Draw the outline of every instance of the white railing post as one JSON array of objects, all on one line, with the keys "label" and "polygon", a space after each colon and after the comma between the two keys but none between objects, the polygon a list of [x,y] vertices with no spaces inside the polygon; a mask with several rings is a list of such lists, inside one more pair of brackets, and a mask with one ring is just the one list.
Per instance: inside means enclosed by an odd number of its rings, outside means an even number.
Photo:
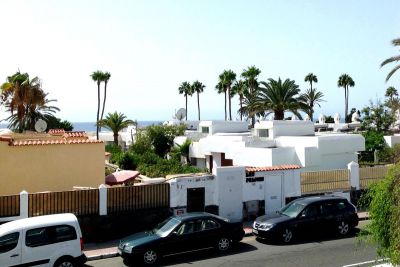
[{"label": "white railing post", "polygon": [[25,190],[20,192],[20,218],[28,218],[29,215],[28,210],[28,204],[29,206],[28,199],[28,192],[26,192]]},{"label": "white railing post", "polygon": [[99,187],[99,215],[107,215],[107,187],[103,184],[102,183]]},{"label": "white railing post", "polygon": [[356,188],[354,189],[358,190],[360,189],[360,185],[359,168],[359,164],[355,163],[357,162],[351,161],[347,166],[350,172],[350,183],[351,187]]}]

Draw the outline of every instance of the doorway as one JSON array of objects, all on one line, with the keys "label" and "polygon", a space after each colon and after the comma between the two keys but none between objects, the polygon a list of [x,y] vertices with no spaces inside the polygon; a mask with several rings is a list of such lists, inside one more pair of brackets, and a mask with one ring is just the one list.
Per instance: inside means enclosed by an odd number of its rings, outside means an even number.
[{"label": "doorway", "polygon": [[188,188],[187,191],[187,212],[199,212],[197,211],[203,212],[205,209],[205,189],[206,188],[203,187],[199,188]]}]

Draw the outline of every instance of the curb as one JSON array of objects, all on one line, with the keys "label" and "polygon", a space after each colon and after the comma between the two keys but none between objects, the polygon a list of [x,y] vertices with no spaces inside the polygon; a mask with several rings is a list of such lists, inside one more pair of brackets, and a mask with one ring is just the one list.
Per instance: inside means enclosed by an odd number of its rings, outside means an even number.
[{"label": "curb", "polygon": [[118,253],[114,252],[116,253],[110,253],[97,255],[89,256],[87,257],[87,261],[92,261],[97,260],[110,258],[117,257],[118,255]]}]

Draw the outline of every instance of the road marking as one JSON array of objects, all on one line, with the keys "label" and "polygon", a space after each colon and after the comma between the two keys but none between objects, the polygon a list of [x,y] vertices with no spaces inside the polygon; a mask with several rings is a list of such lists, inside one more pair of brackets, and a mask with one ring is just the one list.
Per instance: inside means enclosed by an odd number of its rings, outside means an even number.
[{"label": "road marking", "polygon": [[[378,260],[374,260],[363,262],[347,265],[342,266],[345,267],[351,267],[360,266],[372,263],[378,263],[383,262],[388,260],[386,259],[380,259]],[[388,266],[390,266],[389,264]]]}]

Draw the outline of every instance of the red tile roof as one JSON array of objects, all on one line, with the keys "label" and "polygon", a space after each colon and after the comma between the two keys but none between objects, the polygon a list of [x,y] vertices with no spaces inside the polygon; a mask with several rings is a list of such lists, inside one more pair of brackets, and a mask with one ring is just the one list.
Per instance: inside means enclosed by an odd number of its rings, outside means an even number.
[{"label": "red tile roof", "polygon": [[87,137],[86,132],[82,131],[75,131],[71,132],[65,132],[63,136],[67,138],[74,137]]},{"label": "red tile roof", "polygon": [[65,130],[63,129],[50,129],[48,132],[49,134],[54,135],[61,135],[65,133]]},{"label": "red tile roof", "polygon": [[298,169],[302,168],[298,165],[293,164],[290,164],[286,165],[279,165],[267,167],[246,167],[246,172],[259,172],[272,171],[287,170]]},{"label": "red tile roof", "polygon": [[11,141],[9,145],[12,146],[30,146],[34,145],[38,146],[43,145],[51,145],[72,144],[88,144],[103,143],[103,141],[99,140],[82,139],[76,140],[71,140],[60,139],[56,140],[15,140]]}]

